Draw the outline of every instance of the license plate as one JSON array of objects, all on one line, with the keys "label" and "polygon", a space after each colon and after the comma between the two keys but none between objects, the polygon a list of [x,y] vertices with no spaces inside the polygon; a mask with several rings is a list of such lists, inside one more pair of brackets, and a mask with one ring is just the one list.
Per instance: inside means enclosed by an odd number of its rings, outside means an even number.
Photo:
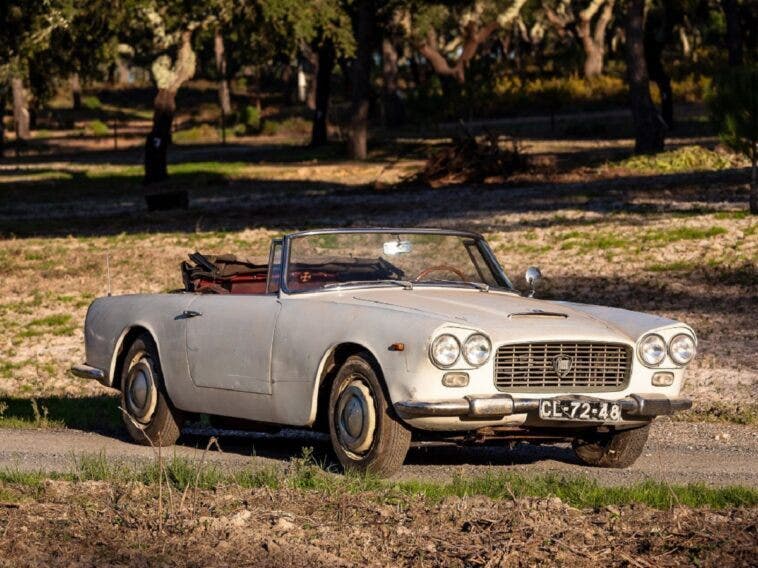
[{"label": "license plate", "polygon": [[567,399],[547,399],[540,402],[539,413],[540,418],[548,420],[603,422],[621,420],[621,408],[618,403],[606,401]]}]

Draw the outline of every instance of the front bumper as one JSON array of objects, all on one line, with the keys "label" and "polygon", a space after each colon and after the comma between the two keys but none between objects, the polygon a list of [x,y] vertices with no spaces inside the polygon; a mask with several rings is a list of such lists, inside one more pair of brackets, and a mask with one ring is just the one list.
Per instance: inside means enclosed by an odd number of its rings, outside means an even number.
[{"label": "front bumper", "polygon": [[96,380],[105,386],[109,386],[104,372],[100,369],[84,364],[80,364],[74,366],[70,369],[71,373],[76,376],[82,378]]},{"label": "front bumper", "polygon": [[[505,393],[486,397],[470,396],[460,399],[430,402],[418,401],[403,401],[395,403],[394,408],[402,418],[455,417],[477,419],[488,418],[493,419],[516,414],[521,414],[538,410],[540,402],[545,398],[515,398]],[[640,418],[668,415],[691,408],[692,401],[685,398],[669,398],[663,395],[648,394],[642,395],[632,394],[619,400],[611,401],[619,403],[625,416]]]}]

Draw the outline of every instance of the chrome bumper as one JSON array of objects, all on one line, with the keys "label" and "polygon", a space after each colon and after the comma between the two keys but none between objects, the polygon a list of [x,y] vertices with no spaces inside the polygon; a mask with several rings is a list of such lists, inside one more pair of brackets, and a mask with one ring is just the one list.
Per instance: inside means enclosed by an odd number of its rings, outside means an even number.
[{"label": "chrome bumper", "polygon": [[[406,418],[436,417],[496,418],[514,414],[520,414],[538,410],[540,402],[545,398],[515,398],[510,395],[503,394],[484,397],[470,396],[460,399],[433,402],[413,401],[403,401],[395,403],[394,407],[400,416]],[[669,398],[663,395],[647,394],[643,395],[633,394],[622,399],[614,401],[619,403],[624,414],[631,417],[653,417],[661,415],[670,415],[675,412],[690,409],[693,401],[685,398]],[[576,397],[588,399],[592,397]]]},{"label": "chrome bumper", "polygon": [[105,374],[103,370],[84,364],[73,366],[70,370],[73,375],[82,378],[96,380],[101,383],[107,385]]}]

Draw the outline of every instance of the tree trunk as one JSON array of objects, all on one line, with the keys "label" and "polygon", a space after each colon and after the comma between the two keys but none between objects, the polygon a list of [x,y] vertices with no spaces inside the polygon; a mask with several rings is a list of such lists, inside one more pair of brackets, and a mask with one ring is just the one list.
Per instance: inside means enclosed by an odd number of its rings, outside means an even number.
[{"label": "tree trunk", "polygon": [[583,42],[585,57],[583,69],[585,78],[592,78],[602,75],[604,64],[604,50],[596,45],[591,40]]},{"label": "tree trunk", "polygon": [[154,110],[152,131],[147,136],[145,148],[145,174],[144,183],[149,184],[163,181],[168,178],[167,167],[167,152],[171,139],[172,126],[175,109],[175,100],[176,92],[168,89],[160,89],[154,101]]},{"label": "tree trunk", "polygon": [[214,39],[214,50],[216,69],[219,77],[218,92],[220,108],[224,116],[230,116],[232,112],[229,83],[227,76],[227,64],[223,37],[220,28],[216,28]]},{"label": "tree trunk", "polygon": [[185,30],[181,36],[181,43],[173,64],[170,69],[163,60],[159,59],[154,62],[152,71],[159,89],[154,101],[153,126],[146,138],[145,149],[145,174],[144,181],[146,185],[163,181],[168,178],[167,169],[167,151],[171,141],[173,119],[176,108],[175,101],[176,94],[181,85],[194,75],[196,66],[196,58],[191,43],[193,33],[189,30]]},{"label": "tree trunk", "polygon": [[673,99],[673,93],[670,78],[666,71],[662,61],[663,43],[654,42],[645,42],[645,49],[646,63],[648,70],[650,79],[655,82],[658,87],[661,99],[661,117],[667,128],[671,130],[674,126]]},{"label": "tree trunk", "polygon": [[[589,79],[603,74],[605,50],[605,37],[607,28],[612,19],[615,0],[594,0],[586,9],[580,12],[577,27],[577,34],[581,41],[585,53],[584,76]],[[561,23],[565,26],[565,22],[553,14],[548,16],[555,26]],[[596,22],[594,32],[592,28],[592,19],[600,8],[603,3],[603,8]]]},{"label": "tree trunk", "polygon": [[30,117],[25,89],[24,88],[22,79],[19,77],[13,77],[11,81],[12,94],[13,98],[13,112],[14,126],[17,140],[28,140],[30,137]]},{"label": "tree trunk", "polygon": [[4,134],[5,136],[4,121],[5,112],[6,96],[6,92],[4,88],[0,87],[0,161],[3,157],[3,154],[5,141]]},{"label": "tree trunk", "polygon": [[386,126],[392,127],[401,125],[404,121],[404,108],[403,101],[398,92],[398,54],[394,44],[391,38],[384,38],[382,42],[382,64],[383,86],[383,107],[384,121]]},{"label": "tree trunk", "polygon": [[726,21],[726,41],[728,52],[728,61],[730,66],[738,66],[742,64],[743,57],[742,50],[741,31],[738,0],[722,0],[722,5]]},{"label": "tree trunk", "polygon": [[667,129],[674,128],[673,103],[673,94],[670,78],[663,64],[663,53],[667,43],[673,39],[674,31],[674,14],[664,5],[656,10],[649,10],[644,26],[644,37],[643,41],[645,62],[650,80],[654,81],[658,87],[661,100],[661,117]]},{"label": "tree trunk", "polygon": [[752,163],[751,186],[749,202],[751,214],[758,214],[758,181],[757,177],[758,151],[758,142],[753,141],[752,146],[752,154],[751,152]]},{"label": "tree trunk", "polygon": [[631,107],[635,133],[635,153],[642,154],[650,154],[662,151],[664,146],[664,126],[651,99],[649,85],[649,79],[645,59],[644,40],[645,0],[629,0],[626,21],[626,47],[627,69]]},{"label": "tree trunk", "polygon": [[117,57],[116,62],[116,70],[117,84],[121,86],[128,85],[130,82],[129,67],[126,61],[122,57]]},{"label": "tree trunk", "polygon": [[318,82],[319,58],[319,53],[318,48],[305,45],[302,52],[308,64],[306,70],[305,98],[306,106],[312,111],[316,111],[316,102]]},{"label": "tree trunk", "polygon": [[81,110],[81,100],[82,92],[81,88],[80,79],[78,73],[73,73],[70,78],[70,82],[72,94],[72,106],[73,110]]},{"label": "tree trunk", "polygon": [[324,40],[317,49],[317,71],[315,81],[316,85],[315,102],[315,107],[312,131],[311,146],[316,147],[328,144],[328,115],[331,87],[331,79],[335,62],[335,51],[334,46],[331,40]]},{"label": "tree trunk", "polygon": [[351,120],[348,144],[348,158],[358,160],[364,160],[367,156],[367,145],[370,98],[370,73],[374,19],[373,2],[369,0],[358,0],[354,24],[356,41],[356,54],[351,65]]}]

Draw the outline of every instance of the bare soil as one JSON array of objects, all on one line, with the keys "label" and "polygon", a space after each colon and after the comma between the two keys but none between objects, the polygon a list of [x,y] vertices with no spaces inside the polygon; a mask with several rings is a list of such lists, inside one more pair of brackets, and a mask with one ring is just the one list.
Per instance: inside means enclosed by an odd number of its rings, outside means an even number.
[{"label": "bare soil", "polygon": [[214,492],[192,490],[185,499],[176,491],[167,505],[159,487],[136,484],[123,485],[94,482],[75,483],[48,480],[40,491],[8,486],[17,501],[0,504],[0,566],[331,566],[527,566],[531,565],[614,566],[752,566],[756,557],[758,508],[722,510],[675,508],[665,512],[638,505],[590,510],[574,509],[557,498],[495,501],[480,497],[449,498],[437,504],[420,498],[408,498],[401,502],[371,494],[331,494],[309,491],[225,488]]}]

